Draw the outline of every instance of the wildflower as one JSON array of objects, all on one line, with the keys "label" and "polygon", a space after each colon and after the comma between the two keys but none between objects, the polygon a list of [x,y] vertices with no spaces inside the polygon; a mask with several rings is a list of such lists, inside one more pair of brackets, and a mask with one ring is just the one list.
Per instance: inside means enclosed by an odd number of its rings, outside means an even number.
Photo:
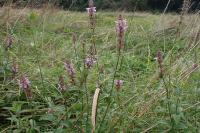
[{"label": "wildflower", "polygon": [[64,82],[64,77],[61,75],[59,78],[59,83],[58,84],[59,88],[61,91],[65,91],[67,88]]},{"label": "wildflower", "polygon": [[85,59],[85,65],[86,65],[88,69],[92,67],[96,62],[97,61],[93,58],[95,57],[90,57],[92,56],[88,57]]},{"label": "wildflower", "polygon": [[19,82],[21,88],[25,90],[28,89],[29,89],[30,85],[30,83],[29,79],[25,76],[23,75],[20,80],[20,84]]},{"label": "wildflower", "polygon": [[116,23],[116,31],[118,38],[118,44],[119,50],[124,47],[124,38],[125,32],[127,29],[128,28],[127,21],[122,18],[122,15],[119,15],[118,20],[114,23]]},{"label": "wildflower", "polygon": [[119,15],[118,20],[116,22],[116,31],[119,36],[122,36],[124,34],[128,27],[127,22],[127,21],[122,18],[122,15]]},{"label": "wildflower", "polygon": [[96,7],[94,7],[94,3],[93,0],[89,0],[89,7],[87,8],[86,9],[89,15],[90,21],[91,30],[92,29],[96,28],[95,27],[95,19]]},{"label": "wildflower", "polygon": [[75,74],[75,70],[72,64],[73,63],[71,63],[67,61],[65,63],[65,69],[69,72],[67,73],[71,76],[74,76]]},{"label": "wildflower", "polygon": [[118,92],[119,90],[123,84],[123,80],[115,80],[115,85]]},{"label": "wildflower", "polygon": [[90,7],[85,9],[87,10],[87,11],[90,16],[93,16],[96,12],[96,7]]},{"label": "wildflower", "polygon": [[195,70],[198,66],[199,65],[195,63],[192,65],[192,69]]},{"label": "wildflower", "polygon": [[71,81],[74,85],[75,83],[75,78],[74,80],[75,76],[76,73],[72,63],[71,63],[68,61],[67,60],[64,64],[65,66],[66,71],[67,70],[69,77],[70,75]]},{"label": "wildflower", "polygon": [[30,87],[30,82],[28,78],[28,76],[27,78],[24,74],[19,81],[20,88],[22,88],[25,92],[28,99],[31,99],[33,95],[31,90]]},{"label": "wildflower", "polygon": [[13,75],[15,76],[18,72],[19,66],[16,61],[16,59],[14,59],[12,65],[12,69],[11,67]]},{"label": "wildflower", "polygon": [[159,50],[157,53],[157,60],[160,70],[160,77],[162,78],[164,73],[163,66],[163,59],[161,51]]},{"label": "wildflower", "polygon": [[87,8],[86,9],[88,13],[90,16],[94,16],[94,15],[96,12],[96,7],[94,7],[94,3],[93,0],[89,0],[89,7]]}]

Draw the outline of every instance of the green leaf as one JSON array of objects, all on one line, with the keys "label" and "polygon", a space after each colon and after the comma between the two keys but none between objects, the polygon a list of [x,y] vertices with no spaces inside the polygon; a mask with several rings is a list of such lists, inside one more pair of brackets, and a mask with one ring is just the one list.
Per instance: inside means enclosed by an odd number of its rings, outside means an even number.
[{"label": "green leaf", "polygon": [[40,120],[44,120],[53,122],[54,121],[58,118],[56,117],[52,114],[45,114],[47,115],[42,115],[44,116],[40,117]]},{"label": "green leaf", "polygon": [[80,103],[75,103],[77,104],[73,104],[72,107],[73,110],[80,111],[82,108],[82,104]]}]

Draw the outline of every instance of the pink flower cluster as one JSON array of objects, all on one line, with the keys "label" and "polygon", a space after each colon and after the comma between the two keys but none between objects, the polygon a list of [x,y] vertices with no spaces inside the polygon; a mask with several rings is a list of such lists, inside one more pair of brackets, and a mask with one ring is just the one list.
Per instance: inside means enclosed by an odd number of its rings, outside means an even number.
[{"label": "pink flower cluster", "polygon": [[90,16],[93,16],[96,12],[96,7],[90,7],[85,9],[87,10],[87,11]]},{"label": "pink flower cluster", "polygon": [[30,82],[28,78],[28,76],[27,78],[24,74],[19,81],[20,88],[21,88],[25,91],[26,95],[26,96],[28,99],[32,99],[33,95],[33,94],[30,88]]},{"label": "pink flower cluster", "polygon": [[67,71],[69,75],[70,76],[74,77],[75,75],[75,70],[73,66],[73,64],[68,61],[67,61],[63,64],[65,64],[65,68]]},{"label": "pink flower cluster", "polygon": [[95,20],[96,6],[95,8],[93,0],[89,0],[89,7],[87,8],[86,9],[89,15],[90,21],[91,30],[92,29],[96,28],[95,27]]},{"label": "pink flower cluster", "polygon": [[96,62],[97,61],[93,58],[95,57],[88,56],[85,60],[85,65],[86,65],[88,69],[92,67]]},{"label": "pink flower cluster", "polygon": [[119,90],[123,84],[123,80],[115,80],[115,85],[117,90],[119,91]]},{"label": "pink flower cluster", "polygon": [[128,27],[127,21],[123,19],[121,15],[119,15],[119,17],[117,21],[115,21],[116,25],[116,30],[117,34],[122,36],[124,34]]},{"label": "pink flower cluster", "polygon": [[125,37],[124,39],[125,33],[125,32],[127,29],[128,28],[127,21],[123,19],[122,15],[119,15],[118,20],[116,22],[116,29],[118,40],[118,47],[120,52],[120,49],[124,47],[124,41]]},{"label": "pink flower cluster", "polygon": [[28,77],[27,77],[24,75],[23,75],[20,80],[19,83],[20,87],[25,90],[28,89],[29,89],[30,85],[30,81],[29,81]]}]

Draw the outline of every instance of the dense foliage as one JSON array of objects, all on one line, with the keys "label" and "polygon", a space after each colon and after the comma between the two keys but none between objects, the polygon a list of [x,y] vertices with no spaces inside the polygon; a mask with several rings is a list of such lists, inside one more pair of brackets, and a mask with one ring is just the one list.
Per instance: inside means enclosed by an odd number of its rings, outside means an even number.
[{"label": "dense foliage", "polygon": [[[130,11],[141,10],[163,10],[166,6],[168,2],[168,0],[96,0],[95,3],[95,4],[98,9],[115,10],[126,10]],[[0,5],[2,5],[5,3],[10,3],[11,1],[17,6],[24,6],[28,3],[30,7],[40,7],[44,4],[47,3],[51,3],[65,9],[78,10],[83,10],[86,8],[88,0],[48,0],[50,1],[42,0],[36,0],[32,1],[24,0],[0,0]],[[183,0],[171,0],[171,1],[168,8],[169,11],[180,11],[180,10]],[[196,10],[196,9],[200,9],[200,1],[198,0],[192,0],[192,5],[191,9]]]}]

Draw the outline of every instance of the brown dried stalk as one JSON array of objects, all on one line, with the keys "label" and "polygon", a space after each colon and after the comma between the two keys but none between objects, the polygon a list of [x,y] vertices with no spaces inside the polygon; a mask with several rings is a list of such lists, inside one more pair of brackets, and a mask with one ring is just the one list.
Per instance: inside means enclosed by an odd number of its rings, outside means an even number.
[{"label": "brown dried stalk", "polygon": [[177,31],[177,37],[180,37],[181,27],[183,23],[184,19],[184,14],[185,16],[188,12],[190,8],[191,2],[191,0],[184,0],[183,3],[180,17],[178,26]]}]

